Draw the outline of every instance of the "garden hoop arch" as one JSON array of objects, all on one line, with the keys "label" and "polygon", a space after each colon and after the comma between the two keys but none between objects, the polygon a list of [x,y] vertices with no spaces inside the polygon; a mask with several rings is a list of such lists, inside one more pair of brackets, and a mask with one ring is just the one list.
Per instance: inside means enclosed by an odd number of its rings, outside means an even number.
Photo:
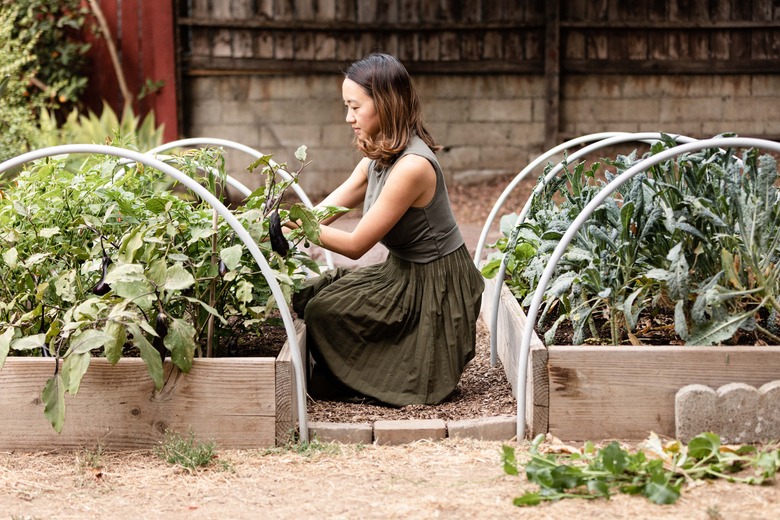
[{"label": "garden hoop arch", "polygon": [[[148,150],[145,154],[155,155],[178,147],[210,145],[220,146],[241,151],[257,159],[265,155],[258,150],[238,142],[221,138],[201,137],[192,137],[169,142]],[[248,187],[230,175],[226,175],[226,182],[231,186],[241,193],[244,197],[248,197],[252,192]],[[290,186],[296,194],[309,209],[315,206],[303,189],[299,184],[295,183]],[[333,255],[331,251],[324,249],[324,254],[326,262],[328,268],[333,268],[334,264]],[[291,180],[292,176],[286,170],[279,168],[276,172],[285,180]],[[269,162],[274,166],[279,166],[273,161]]]},{"label": "garden hoop arch", "polygon": [[491,366],[495,366],[497,362],[497,341],[498,315],[504,278],[508,264],[509,252],[515,247],[521,226],[530,210],[532,200],[558,173],[572,161],[576,160],[585,155],[608,146],[630,142],[642,142],[653,143],[658,141],[666,135],[677,141],[688,142],[696,142],[694,138],[678,135],[664,134],[660,132],[642,132],[638,133],[616,133],[610,137],[602,139],[578,150],[569,157],[560,162],[546,174],[542,181],[537,185],[529,196],[513,227],[496,277],[497,282],[493,296],[492,313],[488,323],[490,342],[490,356]]},{"label": "garden hoop arch", "polygon": [[606,138],[627,134],[627,132],[603,132],[585,135],[575,138],[555,146],[536,158],[515,176],[502,192],[494,204],[483,226],[476,248],[474,256],[474,263],[478,268],[489,231],[498,213],[508,197],[516,187],[525,177],[546,160],[554,155],[567,150],[578,145],[595,141],[599,141]]},{"label": "garden hoop arch", "polygon": [[47,147],[42,149],[31,151],[0,163],[0,174],[12,168],[34,160],[59,155],[85,153],[114,156],[127,159],[158,170],[183,184],[211,206],[228,223],[250,252],[264,275],[273,295],[277,302],[291,347],[293,368],[295,373],[295,388],[299,405],[298,415],[300,440],[308,442],[308,424],[304,386],[305,378],[301,348],[298,342],[293,319],[275,275],[256,243],[235,216],[212,194],[196,181],[173,167],[157,159],[136,151],[112,146],[88,144],[72,144]]},{"label": "garden hoop arch", "polygon": [[756,138],[724,137],[711,138],[679,145],[642,160],[615,178],[600,190],[574,220],[562,237],[553,252],[541,276],[527,312],[527,323],[532,325],[525,328],[521,339],[520,352],[517,369],[517,440],[525,438],[525,394],[526,372],[533,329],[543,297],[555,269],[564,252],[582,226],[610,195],[628,180],[665,160],[685,153],[698,151],[709,148],[727,148],[731,147],[750,148],[761,148],[780,153],[780,142]]}]

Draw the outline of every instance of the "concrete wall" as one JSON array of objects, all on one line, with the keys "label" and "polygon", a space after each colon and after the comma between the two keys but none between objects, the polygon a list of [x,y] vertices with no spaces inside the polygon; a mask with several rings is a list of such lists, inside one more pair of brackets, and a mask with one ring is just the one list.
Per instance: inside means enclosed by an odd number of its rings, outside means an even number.
[{"label": "concrete wall", "polygon": [[[351,145],[352,133],[344,121],[340,74],[326,75],[244,75],[188,77],[184,83],[185,135],[228,138],[273,154],[276,162],[288,162],[293,170],[298,166],[292,154],[301,144],[308,146],[310,164],[301,176],[301,187],[314,198],[334,188],[347,177],[360,157]],[[561,140],[599,131],[662,131],[706,138],[724,132],[735,132],[743,136],[766,137],[780,136],[780,75],[694,75],[678,76],[572,75],[562,78],[560,114]],[[449,182],[477,182],[486,176],[515,173],[544,151],[544,80],[538,75],[416,75],[414,79],[422,99],[424,115],[436,139],[446,148],[439,155]],[[228,153],[229,171],[254,188],[260,181],[241,173],[252,160],[242,153]]]}]

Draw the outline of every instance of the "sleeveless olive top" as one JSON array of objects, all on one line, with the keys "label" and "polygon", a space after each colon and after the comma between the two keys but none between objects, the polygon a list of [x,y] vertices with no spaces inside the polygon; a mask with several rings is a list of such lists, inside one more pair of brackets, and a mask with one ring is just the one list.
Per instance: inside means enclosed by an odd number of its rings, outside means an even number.
[{"label": "sleeveless olive top", "polygon": [[381,241],[392,254],[404,260],[417,263],[426,263],[445,256],[457,250],[464,242],[451,209],[442,171],[435,154],[419,137],[414,136],[407,147],[399,156],[394,163],[385,169],[377,168],[375,160],[370,162],[368,172],[368,183],[364,201],[364,212],[367,212],[379,195],[398,160],[408,154],[418,155],[425,158],[433,165],[436,176],[436,188],[434,196],[430,203],[424,207],[411,207]]}]

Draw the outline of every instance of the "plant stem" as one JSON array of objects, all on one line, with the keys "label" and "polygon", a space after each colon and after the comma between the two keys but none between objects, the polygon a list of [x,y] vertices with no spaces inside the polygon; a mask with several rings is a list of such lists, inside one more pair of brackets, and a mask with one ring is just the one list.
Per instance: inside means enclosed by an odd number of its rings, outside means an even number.
[{"label": "plant stem", "polygon": [[[212,249],[211,262],[212,270],[217,264],[217,236],[216,231],[218,228],[218,213],[214,209],[213,214],[212,225],[215,232],[212,236]],[[213,357],[214,324],[214,315],[209,312],[207,331],[207,342],[206,357]],[[216,279],[214,276],[210,282],[209,293],[209,306],[213,308],[216,303]]]}]

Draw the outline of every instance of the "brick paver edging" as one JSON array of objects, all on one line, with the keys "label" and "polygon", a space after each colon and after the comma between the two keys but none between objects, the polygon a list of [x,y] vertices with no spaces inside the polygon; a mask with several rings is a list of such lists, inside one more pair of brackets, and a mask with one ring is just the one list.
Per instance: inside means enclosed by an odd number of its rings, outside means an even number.
[{"label": "brick paver edging", "polygon": [[366,444],[395,445],[408,443],[420,440],[441,440],[447,438],[471,438],[480,440],[511,441],[516,437],[516,415],[503,415],[499,416],[451,421],[436,419],[406,420],[385,420],[373,422],[353,423],[309,422],[309,437],[324,442],[336,442],[348,444]]}]

